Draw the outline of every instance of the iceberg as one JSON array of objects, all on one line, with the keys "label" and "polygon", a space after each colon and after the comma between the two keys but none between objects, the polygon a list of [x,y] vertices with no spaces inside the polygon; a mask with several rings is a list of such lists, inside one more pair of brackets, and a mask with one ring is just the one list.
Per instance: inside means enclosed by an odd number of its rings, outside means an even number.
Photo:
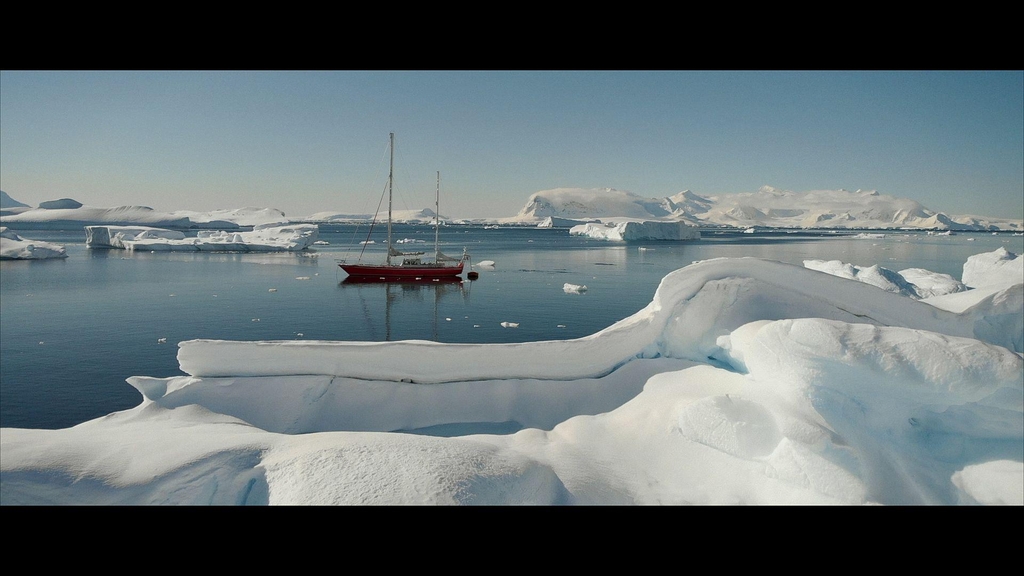
[{"label": "iceberg", "polygon": [[5,227],[0,227],[0,259],[7,260],[28,260],[62,258],[67,258],[66,247],[53,243],[26,239]]},{"label": "iceberg", "polygon": [[[143,398],[139,406],[61,430],[4,429],[0,437],[0,500],[5,505],[832,505],[1024,505],[1024,358],[1019,330],[1001,321],[1013,316],[1020,325],[1024,284],[998,284],[921,301],[852,279],[755,257],[699,261],[665,275],[648,307],[598,332],[579,339],[503,344],[446,344],[422,341],[375,342],[190,340],[178,344],[180,376],[128,378]],[[987,257],[972,261],[979,275],[1004,260]],[[931,300],[956,299],[962,313],[932,305]]]},{"label": "iceberg", "polygon": [[606,222],[581,224],[570,228],[569,234],[575,236],[583,236],[600,240],[615,241],[674,240],[696,240],[701,238],[699,228],[683,222],[667,221],[610,221]]},{"label": "iceberg", "polygon": [[146,226],[85,226],[86,236],[86,245],[91,248],[110,248],[129,249],[136,240],[154,239],[177,240],[184,240],[186,236],[183,232],[176,230],[171,230]]},{"label": "iceberg", "polygon": [[86,245],[91,248],[114,248],[132,251],[182,251],[257,252],[298,251],[306,249],[317,241],[319,230],[315,224],[295,224],[291,225],[255,225],[252,231],[242,232],[212,231],[199,231],[196,237],[187,237],[182,231],[140,226],[86,226]]}]

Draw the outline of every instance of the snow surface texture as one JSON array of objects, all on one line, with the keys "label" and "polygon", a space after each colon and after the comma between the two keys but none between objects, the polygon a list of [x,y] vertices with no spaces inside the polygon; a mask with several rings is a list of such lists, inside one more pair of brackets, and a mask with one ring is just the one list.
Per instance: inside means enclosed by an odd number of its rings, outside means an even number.
[{"label": "snow surface texture", "polygon": [[[870,285],[784,263],[745,258],[705,260],[666,275],[648,307],[596,334],[575,340],[505,344],[190,341],[179,343],[178,361],[186,376],[128,379],[144,395],[140,406],[62,430],[3,429],[0,439],[0,504],[323,504],[606,505],[744,504],[1024,505],[1024,366],[1019,335],[1024,284],[951,294],[965,310],[959,314]],[[993,330],[1008,307],[1018,323],[1009,331]],[[482,433],[484,425],[512,427],[515,433]],[[973,291],[980,300],[965,306]]]},{"label": "snow surface texture", "polygon": [[18,260],[64,258],[68,257],[64,246],[48,242],[25,239],[5,227],[0,227],[0,260]]},{"label": "snow surface texture", "polygon": [[532,223],[540,226],[577,225],[587,221],[607,221],[611,218],[624,218],[638,220],[670,220],[705,226],[726,226],[740,228],[762,227],[770,228],[999,230],[1024,230],[1024,221],[972,216],[950,216],[927,209],[916,201],[880,194],[876,191],[818,190],[798,193],[764,186],[758,192],[701,196],[688,190],[666,198],[645,198],[631,192],[605,188],[590,189],[562,188],[538,192],[530,196],[525,206],[515,217],[502,220],[507,222]]},{"label": "snow surface texture", "polygon": [[698,227],[681,222],[641,221],[620,221],[603,223],[590,223],[574,226],[569,231],[570,235],[588,237],[601,240],[616,241],[669,240],[695,240],[700,239],[700,232]]},{"label": "snow surface texture", "polygon": [[87,246],[91,248],[116,248],[132,251],[186,251],[253,252],[298,251],[311,246],[318,238],[318,226],[311,224],[280,225],[256,225],[251,232],[199,231],[197,237],[187,237],[180,231],[148,227],[128,226],[86,226]]}]

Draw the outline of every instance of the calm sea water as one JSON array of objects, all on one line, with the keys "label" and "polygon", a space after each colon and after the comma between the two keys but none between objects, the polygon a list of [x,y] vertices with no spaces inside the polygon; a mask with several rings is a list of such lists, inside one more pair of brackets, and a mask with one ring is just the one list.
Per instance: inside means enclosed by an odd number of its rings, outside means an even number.
[{"label": "calm sea water", "polygon": [[[480,268],[476,282],[403,284],[349,284],[335,259],[358,257],[367,227],[321,226],[321,239],[330,243],[309,254],[140,253],[86,249],[84,231],[18,230],[21,237],[64,243],[70,257],[58,261],[0,261],[0,427],[58,429],[138,405],[142,396],[124,381],[133,374],[160,377],[180,375],[176,358],[177,342],[190,339],[281,340],[286,339],[374,341],[407,339],[483,343],[575,338],[592,334],[648,305],[664,275],[699,259],[752,256],[799,264],[806,259],[838,260],[864,266],[877,264],[894,270],[918,267],[960,278],[967,257],[1001,247],[1024,253],[1024,237],[984,233],[937,236],[897,233],[878,238],[855,238],[841,234],[753,234],[705,232],[702,241],[611,243],[569,236],[567,229],[447,227],[442,230],[442,250],[453,257],[468,248],[474,262],[495,261],[494,269]],[[432,250],[433,230],[430,226],[395,226],[396,238],[408,241],[403,248]],[[378,262],[383,256],[384,230],[375,230],[363,258]],[[565,294],[565,283],[587,286],[583,294]],[[519,323],[517,328],[502,327],[502,322]]]}]

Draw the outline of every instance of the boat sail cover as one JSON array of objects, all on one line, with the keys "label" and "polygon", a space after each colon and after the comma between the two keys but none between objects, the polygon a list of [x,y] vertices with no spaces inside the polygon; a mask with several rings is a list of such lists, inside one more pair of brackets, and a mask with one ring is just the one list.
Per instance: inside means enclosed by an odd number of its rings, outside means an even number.
[{"label": "boat sail cover", "polygon": [[390,246],[389,251],[389,256],[413,256],[422,255],[426,253],[421,251],[419,252],[404,252],[397,250]]},{"label": "boat sail cover", "polygon": [[435,252],[435,260],[439,262],[444,261],[448,261],[457,262],[463,260],[463,257],[454,257],[448,256],[439,251]]}]

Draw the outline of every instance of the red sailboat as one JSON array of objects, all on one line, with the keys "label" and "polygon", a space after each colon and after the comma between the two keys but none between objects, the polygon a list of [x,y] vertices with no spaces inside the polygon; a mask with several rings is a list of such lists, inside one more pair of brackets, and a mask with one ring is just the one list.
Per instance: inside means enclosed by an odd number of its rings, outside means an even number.
[{"label": "red sailboat", "polygon": [[384,264],[363,264],[359,262],[352,264],[339,261],[339,265],[350,277],[363,278],[370,280],[389,280],[402,279],[411,280],[451,278],[460,276],[469,257],[465,250],[460,258],[454,258],[441,253],[438,246],[438,222],[440,176],[438,171],[435,205],[435,245],[433,260],[423,259],[424,252],[403,252],[394,248],[392,238],[392,200],[394,145],[394,133],[390,133],[390,151],[391,155],[388,186],[387,254]]}]

